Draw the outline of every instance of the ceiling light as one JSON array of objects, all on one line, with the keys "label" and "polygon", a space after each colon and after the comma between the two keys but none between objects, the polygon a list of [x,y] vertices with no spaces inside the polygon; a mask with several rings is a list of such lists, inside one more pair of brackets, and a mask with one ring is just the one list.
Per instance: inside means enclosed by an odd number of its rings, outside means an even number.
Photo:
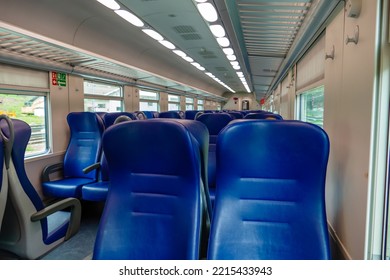
[{"label": "ceiling light", "polygon": [[117,2],[113,0],[96,0],[99,2],[104,5],[108,8],[113,10],[117,10],[120,9],[120,5]]},{"label": "ceiling light", "polygon": [[158,41],[161,41],[165,39],[157,32],[151,29],[142,29],[142,31],[154,39]]},{"label": "ceiling light", "polygon": [[209,0],[196,0],[196,2],[201,3],[203,3]]},{"label": "ceiling light", "polygon": [[234,55],[227,55],[228,60],[233,61],[235,61],[236,60],[236,56]]},{"label": "ceiling light", "polygon": [[237,72],[238,77],[244,77],[243,72]]},{"label": "ceiling light", "polygon": [[189,62],[194,62],[194,60],[190,57],[186,56],[181,58],[183,58],[183,59]]},{"label": "ceiling light", "polygon": [[223,37],[219,38],[217,38],[217,40],[218,44],[222,47],[228,47],[230,44],[229,40],[227,39],[229,38]]},{"label": "ceiling light", "polygon": [[202,67],[201,66],[199,63],[195,62],[194,62],[190,64],[192,64],[192,65],[198,68],[198,67]]},{"label": "ceiling light", "polygon": [[223,48],[224,53],[227,55],[233,55],[234,53],[233,49],[231,48]]},{"label": "ceiling light", "polygon": [[174,50],[173,52],[179,56],[182,57],[186,57],[187,56],[183,51],[179,50]]},{"label": "ceiling light", "polygon": [[158,42],[160,43],[166,47],[167,48],[172,50],[176,48],[175,45],[174,45],[170,42],[166,40],[162,40]]},{"label": "ceiling light", "polygon": [[238,70],[240,70],[240,66],[238,65],[233,65],[233,69]]},{"label": "ceiling light", "polygon": [[227,34],[226,33],[223,27],[221,27],[223,26],[218,24],[216,25],[210,25],[209,27],[211,31],[215,37],[223,37]]},{"label": "ceiling light", "polygon": [[133,14],[125,10],[116,10],[115,12],[124,19],[134,25],[138,27],[140,27],[144,26],[144,23],[137,17]]},{"label": "ceiling light", "polygon": [[214,7],[211,3],[201,3],[196,5],[200,13],[205,20],[209,22],[214,22],[218,20],[218,15],[216,10]]},{"label": "ceiling light", "polygon": [[239,62],[237,61],[230,61],[231,65],[234,66],[240,65],[239,64]]}]

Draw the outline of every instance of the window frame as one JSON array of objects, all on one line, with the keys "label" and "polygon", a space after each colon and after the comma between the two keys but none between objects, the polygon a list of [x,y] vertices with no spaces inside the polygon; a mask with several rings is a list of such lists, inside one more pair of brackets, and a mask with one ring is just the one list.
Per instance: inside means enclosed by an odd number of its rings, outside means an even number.
[{"label": "window frame", "polygon": [[[95,100],[100,101],[98,100],[111,101],[119,101],[121,110],[119,111],[118,110],[114,111],[91,111],[93,112],[123,112],[124,110],[124,89],[123,85],[114,83],[99,81],[87,79],[84,79],[83,83],[84,91],[83,89],[84,99],[83,97],[84,102],[83,107],[84,105],[84,111],[87,111],[92,112],[88,110],[87,110],[85,102],[87,100]],[[118,96],[106,96],[97,94],[85,93],[85,83],[87,83],[88,82],[98,84],[111,86],[120,88],[119,89],[120,95]]]}]

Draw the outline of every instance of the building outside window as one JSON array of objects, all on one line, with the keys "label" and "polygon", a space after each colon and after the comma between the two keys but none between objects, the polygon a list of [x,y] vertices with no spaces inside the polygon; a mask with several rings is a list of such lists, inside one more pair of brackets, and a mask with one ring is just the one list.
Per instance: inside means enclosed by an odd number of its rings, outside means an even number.
[{"label": "building outside window", "polygon": [[197,110],[204,110],[204,100],[200,99],[198,99],[197,102]]}]

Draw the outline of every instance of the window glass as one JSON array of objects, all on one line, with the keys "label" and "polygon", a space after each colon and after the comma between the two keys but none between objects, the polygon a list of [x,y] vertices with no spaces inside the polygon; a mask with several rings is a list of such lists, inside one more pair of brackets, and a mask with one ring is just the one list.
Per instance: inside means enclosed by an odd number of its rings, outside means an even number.
[{"label": "window glass", "polygon": [[31,137],[27,145],[25,157],[29,157],[45,153],[49,150],[47,126],[47,100],[46,93],[40,92],[25,92],[21,93],[14,91],[11,93],[0,90],[0,114],[4,114],[10,117],[22,120],[29,124],[32,130]]},{"label": "window glass", "polygon": [[119,112],[123,111],[123,98],[122,87],[117,85],[101,83],[99,82],[84,80],[84,111],[93,112]]},{"label": "window glass", "polygon": [[93,99],[85,98],[84,101],[84,111],[93,112],[119,112],[123,111],[122,106],[122,102],[119,100],[111,100],[97,99]]},{"label": "window glass", "polygon": [[198,99],[197,102],[197,110],[204,110],[204,100],[200,99]]},{"label": "window glass", "polygon": [[168,103],[168,111],[176,110],[180,110],[180,105],[177,103]]},{"label": "window glass", "polygon": [[89,95],[111,96],[121,97],[122,95],[122,91],[120,86],[109,84],[100,83],[93,81],[84,81],[84,94]]},{"label": "window glass", "polygon": [[303,121],[310,122],[323,127],[323,123],[324,101],[324,86],[321,86],[302,92],[299,97],[300,101],[300,108],[299,119]]},{"label": "window glass", "polygon": [[159,93],[155,92],[147,91],[143,90],[139,90],[139,98],[140,96],[139,109],[141,111],[155,111],[159,112]]},{"label": "window glass", "polygon": [[175,102],[180,103],[180,96],[174,95],[168,95],[168,102]]},{"label": "window glass", "polygon": [[193,110],[194,108],[194,99],[192,98],[186,97],[186,110]]},{"label": "window glass", "polygon": [[159,94],[156,92],[152,92],[141,90],[139,92],[140,99],[143,100],[153,100],[158,101],[159,99]]},{"label": "window glass", "polygon": [[180,96],[174,95],[172,95],[168,94],[168,111],[176,110],[180,110]]}]

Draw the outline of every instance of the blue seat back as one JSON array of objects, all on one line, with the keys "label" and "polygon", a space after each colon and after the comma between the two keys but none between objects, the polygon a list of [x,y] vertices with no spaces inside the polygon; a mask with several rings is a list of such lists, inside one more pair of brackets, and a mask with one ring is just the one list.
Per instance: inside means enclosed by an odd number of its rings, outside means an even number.
[{"label": "blue seat back", "polygon": [[224,127],[234,119],[232,116],[227,113],[205,113],[198,116],[196,120],[201,122],[208,128],[209,134],[209,143],[208,166],[208,185],[212,202],[214,199],[215,185],[216,160],[215,156],[217,139],[220,132]]},{"label": "blue seat back", "polygon": [[179,111],[166,111],[164,112],[160,112],[159,114],[159,118],[168,118],[179,119],[183,119],[183,118]]},{"label": "blue seat back", "polygon": [[100,223],[95,244],[93,258],[98,259],[197,259],[199,255],[199,241],[200,237],[202,208],[201,203],[201,159],[196,140],[185,126],[171,120],[154,119],[135,122],[124,122],[108,128],[103,137],[103,146],[109,167],[111,184]]},{"label": "blue seat back", "polygon": [[64,168],[63,170],[65,178],[72,177],[96,179],[97,175],[95,170],[85,174],[82,170],[86,167],[91,165],[99,161],[101,156],[101,143],[104,126],[101,118],[94,113],[90,112],[73,112],[68,114],[67,120],[70,130],[70,139],[64,158]]},{"label": "blue seat back", "polygon": [[260,120],[236,120],[227,126],[220,134],[217,145],[217,184],[213,218],[210,236],[209,259],[329,259],[330,255],[325,204],[325,180],[329,149],[329,141],[325,132],[318,126],[298,121]]},{"label": "blue seat back", "polygon": [[200,111],[198,110],[186,110],[185,113],[185,119],[194,120],[196,116],[196,114]]},{"label": "blue seat back", "polygon": [[130,119],[135,120],[137,119],[136,115],[134,113],[128,112],[109,112],[111,113],[106,113],[103,118],[105,126],[105,128],[107,128],[114,124],[115,120],[120,116],[128,116]]},{"label": "blue seat back", "polygon": [[253,112],[253,113],[246,114],[244,118],[247,119],[272,119],[283,120],[282,116],[278,114],[269,112]]}]

